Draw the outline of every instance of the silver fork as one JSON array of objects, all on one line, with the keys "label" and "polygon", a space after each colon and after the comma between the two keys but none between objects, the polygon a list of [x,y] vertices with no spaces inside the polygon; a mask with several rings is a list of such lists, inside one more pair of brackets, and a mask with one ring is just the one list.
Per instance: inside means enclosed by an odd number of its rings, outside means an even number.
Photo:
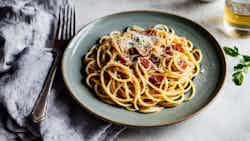
[{"label": "silver fork", "polygon": [[33,108],[31,116],[33,121],[37,123],[40,122],[46,118],[47,112],[47,99],[51,90],[54,79],[56,73],[57,67],[60,61],[61,57],[63,53],[63,50],[70,39],[74,36],[76,31],[75,26],[76,22],[75,13],[75,9],[73,5],[72,4],[68,4],[63,7],[60,7],[59,12],[58,24],[57,27],[56,38],[52,52],[53,52],[55,56],[49,72],[46,79],[44,83],[44,85],[39,95],[38,99],[37,99]]}]

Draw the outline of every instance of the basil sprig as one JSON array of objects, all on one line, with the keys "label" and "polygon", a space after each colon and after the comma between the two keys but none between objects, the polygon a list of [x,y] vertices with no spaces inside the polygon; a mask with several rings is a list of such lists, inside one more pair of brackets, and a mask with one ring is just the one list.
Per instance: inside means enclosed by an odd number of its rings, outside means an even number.
[{"label": "basil sprig", "polygon": [[244,78],[244,73],[248,73],[247,72],[250,67],[250,56],[246,55],[240,55],[238,48],[236,46],[232,47],[234,48],[226,46],[224,47],[223,48],[225,53],[230,56],[232,57],[236,57],[238,56],[242,57],[242,61],[236,65],[234,67],[234,73],[232,75],[233,79],[232,79],[235,84],[239,86],[242,85]]},{"label": "basil sprig", "polygon": [[250,62],[250,56],[246,55],[242,55],[244,63],[245,62]]},{"label": "basil sprig", "polygon": [[244,75],[243,75],[242,71],[238,71],[238,72],[233,73],[232,77],[233,75],[233,82],[237,85],[242,85],[244,79]]},{"label": "basil sprig", "polygon": [[226,54],[232,56],[232,57],[236,57],[236,56],[240,55],[238,48],[234,46],[234,48],[231,48],[226,46],[223,48]]}]

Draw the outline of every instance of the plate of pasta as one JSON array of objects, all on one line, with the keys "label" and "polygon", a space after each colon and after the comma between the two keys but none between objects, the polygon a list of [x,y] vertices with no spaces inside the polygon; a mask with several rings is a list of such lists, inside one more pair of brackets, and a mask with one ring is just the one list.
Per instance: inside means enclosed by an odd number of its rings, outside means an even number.
[{"label": "plate of pasta", "polygon": [[98,117],[113,123],[130,126],[141,127],[146,127],[168,125],[182,121],[192,116],[202,109],[212,101],[222,86],[226,74],[225,59],[222,51],[216,39],[206,30],[195,22],[179,16],[162,12],[150,11],[131,11],[110,15],[93,21],[84,27],[72,40],[66,50],[63,57],[62,66],[63,77],[66,85],[70,91],[71,95],[86,109]]}]

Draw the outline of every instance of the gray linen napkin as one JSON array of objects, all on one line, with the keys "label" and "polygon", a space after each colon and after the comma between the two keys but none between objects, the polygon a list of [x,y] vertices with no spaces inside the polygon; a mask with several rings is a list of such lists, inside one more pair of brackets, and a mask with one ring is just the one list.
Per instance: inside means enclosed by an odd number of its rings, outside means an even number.
[{"label": "gray linen napkin", "polygon": [[49,98],[48,113],[48,118],[39,125],[35,125],[28,120],[35,101],[39,94],[53,58],[49,48],[52,46],[56,24],[57,11],[60,4],[70,3],[66,0],[2,0],[0,3],[0,107],[2,104],[4,108],[0,108],[0,119],[6,119],[1,121],[6,123],[5,130],[0,122],[0,140],[12,140],[16,139],[27,140],[32,140],[34,136],[41,136],[41,139],[47,141],[80,141],[87,140],[96,141],[113,140],[126,127],[116,126],[95,118],[91,115],[87,113],[69,97],[68,92],[64,85],[60,72],[57,74],[52,93]]}]

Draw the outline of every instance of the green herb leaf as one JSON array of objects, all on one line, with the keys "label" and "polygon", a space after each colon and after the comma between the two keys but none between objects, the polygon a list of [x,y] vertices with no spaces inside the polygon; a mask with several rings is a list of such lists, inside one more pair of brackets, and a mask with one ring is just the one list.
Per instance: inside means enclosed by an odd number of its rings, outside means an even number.
[{"label": "green herb leaf", "polygon": [[243,67],[243,72],[246,73],[247,73],[247,72],[250,67],[250,63],[246,64],[248,63],[244,64],[247,66],[244,68]]},{"label": "green herb leaf", "polygon": [[141,45],[145,45],[146,44],[145,40],[139,37],[136,38],[136,42],[137,42]]},{"label": "green herb leaf", "polygon": [[133,25],[129,25],[126,29],[126,31],[130,31],[133,30]]},{"label": "green herb leaf", "polygon": [[236,56],[240,55],[237,47],[231,48],[226,46],[224,47],[223,48],[226,54],[232,56],[232,57],[236,57]]},{"label": "green herb leaf", "polygon": [[233,76],[233,82],[237,85],[239,86],[242,85],[244,77],[242,71],[237,71],[239,72],[235,72],[232,76]]},{"label": "green herb leaf", "polygon": [[234,71],[243,71],[245,74],[247,72],[250,66],[250,62],[249,64],[245,63],[243,64],[238,64],[235,66],[234,67]]},{"label": "green herb leaf", "polygon": [[245,64],[236,64],[238,65],[234,66],[234,71],[238,71],[243,69],[248,66]]},{"label": "green herb leaf", "polygon": [[243,61],[246,62],[250,62],[250,56],[246,55],[241,56],[243,57]]},{"label": "green herb leaf", "polygon": [[139,44],[144,45],[145,43],[146,42],[142,39],[140,39]]}]

